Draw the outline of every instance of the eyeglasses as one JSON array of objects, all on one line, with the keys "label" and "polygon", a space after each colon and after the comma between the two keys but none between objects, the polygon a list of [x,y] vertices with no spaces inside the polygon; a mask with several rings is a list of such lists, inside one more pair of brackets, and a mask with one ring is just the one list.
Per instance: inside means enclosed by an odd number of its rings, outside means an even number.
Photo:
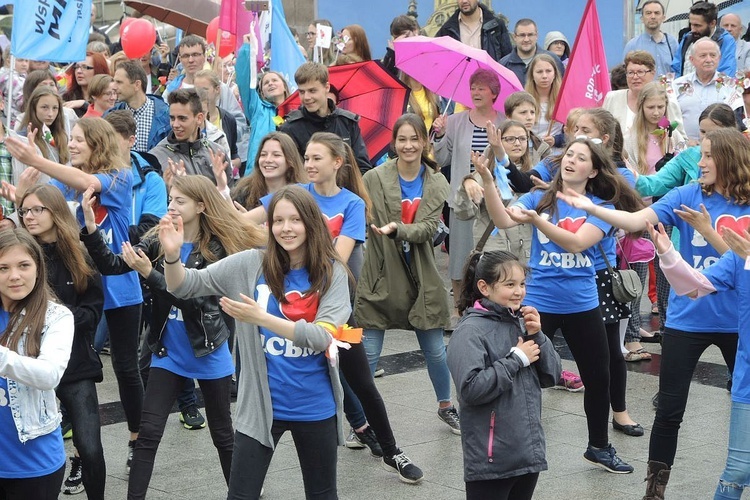
[{"label": "eyeglasses", "polygon": [[527,141],[529,137],[525,136],[503,136],[502,139],[505,142],[510,144],[517,143],[522,143]]},{"label": "eyeglasses", "polygon": [[188,60],[192,58],[195,59],[202,57],[204,57],[204,53],[200,53],[197,52],[193,53],[184,53],[179,55],[179,58],[183,60]]},{"label": "eyeglasses", "polygon": [[305,35],[307,38],[311,38],[315,36],[316,34],[315,32],[309,31],[311,32],[306,32]]},{"label": "eyeglasses", "polygon": [[574,138],[577,140],[587,140],[591,142],[596,145],[600,145],[604,142],[599,138],[591,138],[585,135],[579,135]]},{"label": "eyeglasses", "polygon": [[112,91],[108,91],[103,93],[102,95],[108,97],[117,96],[117,92],[113,90]]},{"label": "eyeglasses", "polygon": [[652,72],[652,70],[639,70],[635,71],[628,71],[626,72],[626,76],[631,78],[635,76],[637,76],[641,78],[645,76],[647,74]]},{"label": "eyeglasses", "polygon": [[90,71],[95,69],[94,66],[92,66],[85,64],[75,64],[74,69],[77,70],[86,70]]},{"label": "eyeglasses", "polygon": [[27,209],[25,208],[19,208],[17,211],[20,217],[24,218],[30,213],[34,215],[34,216],[38,216],[42,214],[44,210],[48,210],[48,208],[43,206],[35,206]]},{"label": "eyeglasses", "polygon": [[539,33],[522,33],[513,35],[517,38],[525,39],[526,38],[533,38],[539,35],[537,34]]}]

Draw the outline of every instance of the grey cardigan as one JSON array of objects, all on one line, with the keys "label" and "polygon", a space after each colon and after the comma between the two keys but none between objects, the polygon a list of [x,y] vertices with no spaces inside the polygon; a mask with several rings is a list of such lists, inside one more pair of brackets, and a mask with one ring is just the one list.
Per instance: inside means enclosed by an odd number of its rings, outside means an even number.
[{"label": "grey cardigan", "polygon": [[[455,201],[456,194],[465,177],[471,173],[471,147],[474,124],[469,120],[469,110],[447,116],[445,135],[441,138],[435,140],[434,145],[435,158],[441,167],[451,165],[450,186],[450,193],[447,201],[451,208],[456,208]],[[499,113],[494,125],[499,126],[505,119],[503,113]]]},{"label": "grey cardigan", "polygon": [[[274,448],[271,430],[273,419],[273,413],[265,355],[257,325],[237,321],[238,352],[243,360],[243,371],[238,383],[238,397],[235,421],[236,430],[256,440],[266,447]],[[185,269],[185,278],[180,287],[168,290],[180,299],[206,295],[218,295],[240,300],[241,293],[252,297],[262,270],[263,251],[258,250],[247,250],[227,257],[202,269]],[[351,312],[347,272],[341,264],[335,263],[331,284],[327,292],[321,296],[315,321],[339,325],[346,324]],[[295,335],[294,346],[305,347],[324,352],[330,343],[330,336],[324,328],[314,323],[298,320],[294,329]],[[339,445],[343,445],[343,393],[339,377],[338,366],[332,367],[329,362],[329,372],[336,404]]]}]

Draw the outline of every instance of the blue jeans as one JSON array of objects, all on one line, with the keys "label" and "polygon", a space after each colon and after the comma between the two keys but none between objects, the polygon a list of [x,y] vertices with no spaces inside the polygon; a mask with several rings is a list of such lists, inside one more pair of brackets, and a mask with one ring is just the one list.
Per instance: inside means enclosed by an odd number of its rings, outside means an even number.
[{"label": "blue jeans", "polygon": [[[415,330],[419,344],[425,358],[430,379],[437,397],[438,402],[449,402],[451,398],[451,379],[446,360],[446,348],[443,336],[445,331],[441,328],[426,330]],[[385,332],[384,330],[364,329],[363,341],[371,371],[374,374],[382,350]]]},{"label": "blue jeans", "polygon": [[744,487],[750,483],[750,404],[735,402],[733,400],[731,408],[728,451],[726,466],[719,480],[715,493],[714,500],[735,499],[741,499]]}]

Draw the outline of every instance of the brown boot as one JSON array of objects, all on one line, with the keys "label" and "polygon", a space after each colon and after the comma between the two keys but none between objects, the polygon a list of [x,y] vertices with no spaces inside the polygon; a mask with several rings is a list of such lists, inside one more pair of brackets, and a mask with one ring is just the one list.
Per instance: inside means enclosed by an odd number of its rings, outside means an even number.
[{"label": "brown boot", "polygon": [[665,463],[654,461],[648,461],[646,494],[643,498],[643,500],[664,500],[665,491],[670,475],[670,469]]}]

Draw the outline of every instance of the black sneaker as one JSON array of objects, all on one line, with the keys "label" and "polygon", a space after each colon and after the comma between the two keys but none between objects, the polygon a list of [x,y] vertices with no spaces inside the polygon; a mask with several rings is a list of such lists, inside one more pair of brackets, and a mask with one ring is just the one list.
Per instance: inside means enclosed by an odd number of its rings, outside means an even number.
[{"label": "black sneaker", "polygon": [[391,457],[383,457],[383,464],[385,469],[392,472],[398,473],[401,481],[406,483],[413,484],[420,482],[423,478],[423,473],[421,469],[412,463],[410,459],[399,449],[397,454]]},{"label": "black sneaker", "polygon": [[84,487],[82,483],[82,462],[80,457],[74,456],[70,458],[71,468],[68,476],[63,485],[62,493],[66,495],[75,495],[84,491]]},{"label": "black sneaker", "polygon": [[460,421],[458,413],[455,406],[451,405],[450,407],[443,408],[439,408],[438,413],[439,418],[448,425],[453,433],[459,435],[461,434]]},{"label": "black sneaker", "polygon": [[189,430],[198,430],[206,427],[206,421],[195,404],[191,404],[180,412],[179,419],[185,428]]},{"label": "black sneaker", "polygon": [[350,432],[345,440],[345,447],[352,449],[362,449],[366,446],[357,438],[355,430],[352,428],[350,428]]},{"label": "black sneaker", "polygon": [[378,458],[383,457],[383,451],[378,441],[375,433],[373,429],[369,426],[362,432],[354,432],[355,437],[357,441],[369,448],[371,456]]},{"label": "black sneaker", "polygon": [[128,447],[126,463],[126,474],[128,474],[129,475],[131,468],[136,440],[131,440],[129,441],[128,442]]},{"label": "black sneaker", "polygon": [[585,460],[612,473],[621,474],[625,474],[632,473],[634,469],[633,467],[620,459],[616,454],[616,450],[610,445],[604,448],[596,448],[590,445],[588,446],[586,451],[583,456]]}]

